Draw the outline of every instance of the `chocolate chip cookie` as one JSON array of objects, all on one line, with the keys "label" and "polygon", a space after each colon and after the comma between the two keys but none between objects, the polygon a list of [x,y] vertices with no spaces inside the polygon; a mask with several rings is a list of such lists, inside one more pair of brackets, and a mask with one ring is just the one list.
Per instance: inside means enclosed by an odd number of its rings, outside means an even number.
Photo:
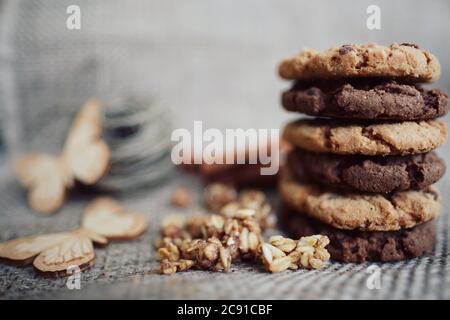
[{"label": "chocolate chip cookie", "polygon": [[394,231],[406,228],[411,228],[419,224],[435,218],[439,215],[441,207],[441,200],[439,194],[435,188],[431,186],[424,190],[417,190],[400,191],[389,195],[358,193],[339,192],[315,185],[294,180],[288,168],[283,168],[280,174],[279,192],[283,202],[299,211],[304,212],[313,218],[339,229],[370,231]]},{"label": "chocolate chip cookie", "polygon": [[330,244],[326,247],[332,259],[339,261],[350,263],[360,263],[368,261],[377,262],[391,262],[414,258],[422,255],[431,253],[435,243],[436,233],[435,222],[431,221],[420,224],[410,229],[402,229],[398,231],[382,232],[373,231],[341,230],[329,226],[285,205],[280,211],[279,224],[291,237],[296,238],[317,234],[326,235],[330,240]]},{"label": "chocolate chip cookie", "polygon": [[433,150],[443,144],[447,137],[447,125],[439,120],[399,122],[383,122],[379,123],[355,122],[350,122],[334,120],[318,119],[311,120],[307,119],[302,119],[290,123],[285,127],[283,135],[285,140],[295,146],[311,151],[341,154],[384,155],[404,155],[428,152]]},{"label": "chocolate chip cookie", "polygon": [[332,48],[320,53],[310,49],[303,50],[298,54],[281,62],[279,66],[279,73],[282,78],[289,79],[300,79],[304,80],[317,79],[330,79],[366,77],[387,77],[417,82],[428,82],[435,81],[439,78],[441,69],[438,59],[428,51],[422,50],[416,45],[412,44],[398,44],[394,43],[389,46],[384,46],[372,43],[362,45],[350,44]]},{"label": "chocolate chip cookie", "polygon": [[338,189],[349,191],[379,193],[390,193],[412,189],[417,190],[426,188],[440,179],[445,172],[446,168],[444,161],[433,152],[406,156],[387,156],[383,157],[377,156],[345,155],[347,156],[324,153],[309,152],[300,148],[296,148],[290,152],[287,158],[287,163],[294,177],[301,181],[306,181]]},{"label": "chocolate chip cookie", "polygon": [[376,119],[406,121],[411,120],[430,120],[445,115],[449,111],[448,97],[445,93],[437,89],[427,90],[418,85],[399,83],[393,80],[368,79],[340,81],[308,81],[299,81],[288,91],[282,93],[282,106],[289,111],[299,112],[314,116],[354,119]]}]

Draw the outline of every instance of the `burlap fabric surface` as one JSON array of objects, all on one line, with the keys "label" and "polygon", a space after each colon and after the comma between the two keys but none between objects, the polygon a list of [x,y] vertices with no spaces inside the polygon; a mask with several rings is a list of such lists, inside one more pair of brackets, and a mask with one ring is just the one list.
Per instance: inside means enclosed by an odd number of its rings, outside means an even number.
[{"label": "burlap fabric surface", "polygon": [[[306,9],[315,12],[300,19],[292,13],[298,9],[299,1],[286,1],[286,5],[262,5],[257,1],[235,2],[231,10],[210,1],[67,1],[53,0],[37,1],[1,0],[0,11],[8,9],[10,14],[2,16],[0,67],[2,117],[7,119],[5,134],[12,147],[18,149],[56,151],[63,141],[70,115],[90,96],[97,95],[103,100],[121,91],[143,93],[157,91],[187,125],[198,115],[212,126],[223,127],[277,127],[283,120],[278,103],[279,90],[287,86],[277,81],[273,68],[284,54],[297,50],[300,42],[298,30],[309,29],[296,23],[315,24],[318,13],[343,11],[336,8],[342,4],[321,3],[314,9],[311,2],[303,3]],[[168,203],[173,188],[186,184],[194,193],[196,202],[185,214],[204,212],[200,202],[203,187],[196,178],[176,173],[159,186],[116,195],[124,205],[147,215],[150,221],[150,228],[140,239],[130,242],[116,243],[97,249],[96,265],[81,275],[81,290],[68,290],[64,278],[45,278],[37,274],[32,267],[18,267],[0,264],[0,299],[29,298],[62,298],[245,299],[362,299],[366,298],[405,299],[410,298],[425,299],[450,298],[449,233],[449,199],[450,181],[447,174],[438,185],[444,200],[443,213],[438,222],[437,244],[433,255],[404,262],[378,265],[381,269],[381,289],[370,289],[366,286],[369,265],[330,263],[323,270],[287,272],[271,275],[252,265],[236,264],[228,274],[195,271],[166,276],[158,275],[158,264],[153,246],[162,217],[175,211]],[[34,213],[26,205],[24,192],[14,179],[5,163],[0,169],[0,241],[8,240],[16,237],[67,230],[77,227],[85,205],[95,195],[74,191],[59,213],[46,218]],[[434,26],[438,30],[449,30],[442,23],[448,20],[435,18],[436,24],[429,24],[423,12],[445,15],[448,2],[417,3],[414,34],[395,34],[400,39],[415,39],[439,50],[438,56],[446,60],[445,41],[438,37],[429,38],[430,30],[420,26]],[[304,33],[305,42],[325,47],[338,41],[347,41],[349,33],[360,29],[358,12],[366,11],[347,1],[348,14],[356,18],[344,24],[321,15],[323,28],[314,33]],[[65,31],[65,6],[75,3],[82,7],[84,19],[81,33]],[[389,43],[389,24],[403,17],[385,15],[385,27],[373,40]],[[355,41],[366,41],[366,33],[360,32],[350,37]],[[448,163],[450,150],[448,146],[439,150]],[[245,67],[230,66],[229,61],[245,61]],[[442,88],[448,91],[448,79],[444,71]],[[261,10],[260,14],[240,16],[240,12],[255,13],[255,7]],[[330,25],[323,22],[330,20],[336,33],[330,34]],[[403,9],[406,4],[396,3],[395,8]],[[274,40],[268,45],[267,38]]]},{"label": "burlap fabric surface", "polygon": [[[4,299],[25,298],[97,298],[102,299],[113,298],[186,299],[329,299],[361,299],[368,298],[405,299],[410,298],[425,299],[450,298],[450,273],[448,259],[448,215],[444,214],[439,220],[438,242],[433,255],[404,262],[379,265],[381,269],[381,289],[369,289],[366,284],[369,275],[368,270],[369,264],[349,264],[331,263],[321,270],[310,271],[302,270],[294,272],[288,271],[278,274],[267,274],[260,268],[244,264],[235,264],[228,274],[197,271],[181,273],[170,276],[159,275],[157,256],[152,245],[158,233],[158,226],[163,216],[175,211],[167,202],[175,186],[188,185],[194,190],[196,203],[186,214],[204,212],[200,204],[202,185],[193,177],[179,175],[173,177],[165,185],[154,189],[127,195],[119,198],[126,206],[144,212],[150,219],[150,228],[140,239],[131,242],[115,243],[96,250],[97,257],[95,266],[81,275],[81,290],[67,290],[65,279],[44,278],[36,273],[32,267],[18,267],[0,264],[0,297]],[[24,203],[24,195],[19,186],[11,178],[2,182],[0,193],[1,209],[0,236],[2,240],[37,233],[62,231],[77,226],[84,206],[90,196],[79,194],[71,197],[61,212],[51,217],[41,217],[31,212]],[[446,181],[441,188],[449,187]]]}]

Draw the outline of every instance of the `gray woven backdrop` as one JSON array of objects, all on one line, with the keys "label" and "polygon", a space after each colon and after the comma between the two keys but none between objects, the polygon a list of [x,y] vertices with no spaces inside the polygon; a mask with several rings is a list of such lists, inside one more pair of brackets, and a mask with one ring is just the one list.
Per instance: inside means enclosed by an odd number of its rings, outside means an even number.
[{"label": "gray woven backdrop", "polygon": [[[442,80],[435,86],[450,91],[450,55],[448,49],[450,3],[446,1],[378,1],[382,11],[382,30],[370,31],[365,28],[366,8],[373,1],[261,1],[257,0],[237,1],[202,0],[198,1],[137,0],[125,1],[0,0],[0,116],[8,153],[2,153],[0,172],[0,241],[20,236],[66,230],[77,226],[84,206],[92,196],[72,193],[62,211],[50,217],[42,217],[30,211],[26,205],[24,192],[16,183],[6,160],[8,156],[24,150],[55,150],[64,138],[65,124],[84,100],[94,95],[107,102],[121,95],[131,93],[155,98],[173,114],[176,125],[191,128],[194,120],[203,120],[206,127],[245,127],[275,128],[294,116],[281,111],[278,93],[289,85],[278,79],[275,72],[278,60],[304,47],[325,48],[333,44],[374,41],[381,42],[415,42],[432,51],[440,58],[443,68]],[[97,261],[93,268],[82,274],[82,290],[67,290],[64,279],[42,278],[30,267],[21,268],[0,264],[0,298],[236,298],[240,299],[261,298],[297,299],[304,298],[450,298],[450,269],[448,261],[449,187],[448,174],[439,184],[444,200],[443,214],[439,220],[438,242],[433,255],[405,262],[381,265],[381,290],[369,290],[366,285],[368,265],[330,263],[324,270],[288,272],[271,275],[247,265],[236,265],[231,273],[188,272],[168,277],[157,274],[158,263],[152,245],[162,216],[174,212],[167,202],[175,186],[189,185],[195,193],[196,205],[185,212],[194,213],[200,212],[201,184],[195,178],[178,174],[160,186],[117,195],[126,206],[143,212],[150,218],[151,227],[137,242],[115,243],[97,251]],[[78,3],[82,11],[82,30],[69,31],[65,27],[66,7]],[[450,150],[447,144],[439,153],[449,162]]]}]

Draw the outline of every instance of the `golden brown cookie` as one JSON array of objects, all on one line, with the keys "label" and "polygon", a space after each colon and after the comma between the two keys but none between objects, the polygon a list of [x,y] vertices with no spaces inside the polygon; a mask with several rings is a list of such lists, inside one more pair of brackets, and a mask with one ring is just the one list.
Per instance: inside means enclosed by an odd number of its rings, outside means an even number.
[{"label": "golden brown cookie", "polygon": [[392,44],[388,47],[372,43],[361,45],[353,44],[333,47],[321,53],[308,49],[304,50],[292,57],[281,62],[279,69],[279,73],[282,78],[289,79],[300,79],[304,80],[317,79],[331,79],[353,77],[381,77],[398,78],[416,82],[427,82],[436,81],[440,75],[440,65],[438,60],[434,55],[427,51],[419,49],[418,45],[410,44]]},{"label": "golden brown cookie", "polygon": [[413,122],[390,123],[364,124],[365,123],[354,124],[333,120],[317,119],[315,120],[298,120],[287,125],[283,134],[284,139],[295,146],[311,151],[322,152],[328,152],[338,154],[388,155],[404,155],[428,152],[435,149],[444,143],[447,137],[447,126],[444,122],[436,120]]},{"label": "golden brown cookie", "polygon": [[288,168],[283,168],[279,184],[280,194],[284,203],[293,208],[327,224],[339,229],[373,231],[393,231],[405,228],[411,228],[419,224],[437,217],[440,213],[441,203],[437,190],[432,186],[425,190],[416,191],[414,190],[397,192],[387,196],[376,194],[338,193],[310,184],[294,181]]}]

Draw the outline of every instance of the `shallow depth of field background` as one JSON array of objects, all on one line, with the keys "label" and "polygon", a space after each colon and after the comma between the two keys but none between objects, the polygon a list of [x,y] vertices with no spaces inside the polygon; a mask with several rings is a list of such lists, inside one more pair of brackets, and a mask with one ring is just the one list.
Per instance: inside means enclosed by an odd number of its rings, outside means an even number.
[{"label": "shallow depth of field background", "polygon": [[[442,79],[436,86],[450,91],[450,69],[449,34],[450,1],[349,1],[249,0],[242,1],[200,0],[185,1],[165,0],[99,0],[95,1],[65,0],[0,0],[0,62],[0,109],[7,140],[13,148],[28,149],[32,136],[55,116],[65,117],[72,114],[84,100],[91,96],[96,96],[107,102],[123,94],[134,94],[155,100],[173,113],[177,126],[192,128],[193,120],[203,120],[206,127],[262,127],[269,128],[281,126],[287,119],[296,117],[283,112],[279,104],[279,92],[290,84],[277,78],[276,70],[279,60],[305,47],[324,49],[332,45],[373,41],[385,44],[393,42],[414,42],[436,54],[442,62]],[[67,5],[78,4],[82,11],[81,30],[69,31],[65,26]],[[370,3],[381,6],[382,29],[371,31],[366,28],[366,8]]]}]

